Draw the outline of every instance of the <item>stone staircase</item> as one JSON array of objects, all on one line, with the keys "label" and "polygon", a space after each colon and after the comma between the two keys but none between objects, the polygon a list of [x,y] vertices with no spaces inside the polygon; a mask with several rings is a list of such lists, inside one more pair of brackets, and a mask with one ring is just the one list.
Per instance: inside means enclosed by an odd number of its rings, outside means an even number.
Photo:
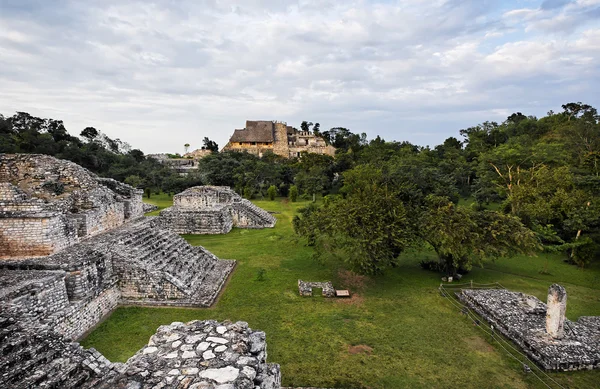
[{"label": "stone staircase", "polygon": [[233,209],[242,215],[244,215],[250,222],[246,225],[238,225],[238,227],[249,228],[254,228],[252,227],[261,228],[270,228],[275,227],[276,219],[273,215],[259,207],[255,205],[250,201],[246,199],[242,199],[239,201],[237,201],[232,204]]},{"label": "stone staircase", "polygon": [[[189,245],[185,240],[175,233],[156,227],[155,218],[144,218],[121,229],[111,251],[117,255],[123,257],[124,261],[119,264],[115,261],[115,265],[119,267],[132,267],[139,271],[143,271],[155,282],[166,281],[178,289],[185,297],[179,301],[163,296],[144,298],[141,302],[148,304],[171,305],[193,305],[208,306],[212,304],[236,262],[220,260],[213,254],[201,247]],[[137,303],[133,299],[126,303]]]},{"label": "stone staircase", "polygon": [[0,383],[0,387],[17,389],[26,388],[92,388],[103,386],[108,376],[115,373],[109,361],[104,358],[98,360],[97,352],[85,350],[76,343],[72,343],[47,327],[30,328],[22,321],[18,321],[5,313],[0,318]]}]

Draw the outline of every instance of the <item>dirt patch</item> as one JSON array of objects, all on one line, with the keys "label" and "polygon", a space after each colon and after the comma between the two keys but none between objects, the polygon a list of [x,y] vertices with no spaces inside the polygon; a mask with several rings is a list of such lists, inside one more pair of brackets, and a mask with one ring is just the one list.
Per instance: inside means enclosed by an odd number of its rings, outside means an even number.
[{"label": "dirt patch", "polygon": [[367,285],[369,278],[366,276],[360,275],[348,270],[342,269],[338,271],[338,277],[340,285],[339,289],[359,290],[360,291],[364,290]]},{"label": "dirt patch", "polygon": [[335,302],[340,304],[349,305],[362,305],[364,301],[364,298],[358,294],[355,293],[350,295],[352,296],[348,298],[347,297],[341,298],[335,298]]},{"label": "dirt patch", "polygon": [[358,354],[362,354],[371,355],[373,351],[374,350],[370,347],[366,345],[357,345],[353,346],[349,346],[348,349],[349,354],[354,355]]},{"label": "dirt patch", "polygon": [[470,348],[477,351],[487,353],[487,352],[491,352],[494,350],[492,346],[483,339],[479,337],[475,336],[476,337],[470,337],[465,339],[465,341]]}]

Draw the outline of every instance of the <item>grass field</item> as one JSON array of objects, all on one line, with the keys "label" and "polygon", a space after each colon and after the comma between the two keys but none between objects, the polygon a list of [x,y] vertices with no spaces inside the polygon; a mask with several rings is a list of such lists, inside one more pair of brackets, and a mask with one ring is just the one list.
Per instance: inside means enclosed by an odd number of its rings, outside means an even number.
[{"label": "grass field", "polygon": [[[95,347],[112,361],[125,361],[144,345],[160,324],[197,319],[246,320],[252,328],[266,331],[270,362],[281,363],[283,385],[355,388],[545,388],[534,376],[523,373],[520,365],[482,335],[479,329],[438,294],[440,275],[422,270],[418,265],[419,260],[433,255],[427,252],[404,253],[400,266],[380,276],[366,279],[339,274],[336,264],[320,264],[311,259],[312,251],[294,236],[291,223],[295,210],[307,203],[256,201],[259,206],[277,213],[278,223],[274,229],[254,230],[235,229],[227,235],[184,236],[191,244],[204,246],[221,258],[236,259],[238,264],[218,303],[210,309],[186,309],[121,307],[82,342],[85,347]],[[499,282],[510,289],[532,294],[545,301],[548,285],[559,280],[569,292],[567,315],[572,321],[583,315],[600,315],[600,266],[580,270],[563,262],[558,255],[506,259],[472,270],[462,281]],[[355,295],[349,300],[298,297],[297,279],[318,281],[333,280],[336,287],[348,287]],[[550,374],[563,386],[574,388],[599,388],[600,371]],[[169,197],[153,195],[150,200],[160,206],[169,204]],[[265,280],[256,280],[259,269],[266,269]],[[540,274],[543,268],[549,274]]]}]

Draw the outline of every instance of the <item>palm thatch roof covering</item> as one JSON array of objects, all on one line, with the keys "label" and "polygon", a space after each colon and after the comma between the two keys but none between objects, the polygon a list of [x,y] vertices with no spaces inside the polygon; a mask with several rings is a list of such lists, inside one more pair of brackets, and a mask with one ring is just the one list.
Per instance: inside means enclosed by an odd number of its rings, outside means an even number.
[{"label": "palm thatch roof covering", "polygon": [[271,121],[246,121],[246,128],[242,129],[236,129],[230,139],[230,142],[274,142],[274,123]]}]

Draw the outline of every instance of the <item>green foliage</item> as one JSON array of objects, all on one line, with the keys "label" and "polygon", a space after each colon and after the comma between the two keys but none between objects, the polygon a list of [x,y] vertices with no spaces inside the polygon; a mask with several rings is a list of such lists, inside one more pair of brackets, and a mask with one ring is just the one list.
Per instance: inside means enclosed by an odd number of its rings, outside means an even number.
[{"label": "green foliage", "polygon": [[212,151],[214,153],[218,153],[219,149],[219,147],[217,143],[211,140],[207,137],[204,137],[203,142],[203,147],[201,148]]},{"label": "green foliage", "polygon": [[298,198],[298,189],[296,185],[291,185],[289,191],[289,198],[291,202],[296,202]]},{"label": "green foliage", "polygon": [[243,190],[243,197],[247,199],[251,199],[254,198],[254,193],[253,189],[249,186],[245,186]]},{"label": "green foliage", "polygon": [[433,247],[449,275],[454,275],[460,267],[470,271],[473,264],[481,265],[484,260],[495,259],[520,254],[533,254],[537,249],[541,249],[534,232],[526,228],[517,217],[506,215],[493,211],[478,211],[472,208],[457,206],[444,197],[429,196],[428,201],[428,207],[422,215],[419,225],[419,236]]},{"label": "green foliage", "polygon": [[344,197],[339,196],[327,197],[322,207],[308,207],[300,211],[300,216],[294,219],[293,223],[296,232],[307,239],[310,245],[315,245],[319,256],[328,255],[341,259],[349,265],[351,269],[362,274],[376,274],[395,264],[398,256],[411,242],[412,234],[406,212],[397,192],[380,185],[381,171],[371,170],[364,180],[353,180],[353,190]]},{"label": "green foliage", "polygon": [[142,178],[136,175],[132,175],[125,178],[124,183],[125,183],[133,187],[138,188],[141,186],[143,181]]},{"label": "green foliage", "polygon": [[267,191],[268,196],[271,201],[275,200],[275,198],[277,195],[277,187],[274,185],[269,186],[269,187]]}]

